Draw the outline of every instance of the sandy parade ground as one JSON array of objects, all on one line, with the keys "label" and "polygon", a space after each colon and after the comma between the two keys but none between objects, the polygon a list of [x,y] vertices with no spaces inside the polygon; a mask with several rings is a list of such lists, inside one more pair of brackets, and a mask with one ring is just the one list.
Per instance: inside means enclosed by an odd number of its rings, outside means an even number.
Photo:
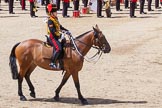
[{"label": "sandy parade ground", "polygon": [[[15,2],[14,9],[15,15],[8,14],[8,5],[2,1],[0,5],[0,27],[0,93],[0,108],[74,108],[78,107],[91,108],[162,108],[162,35],[162,9],[155,9],[155,11],[149,12],[145,15],[139,15],[139,6],[135,13],[138,18],[129,18],[129,9],[124,9],[123,4],[120,8],[124,10],[120,12],[115,11],[115,7],[112,7],[112,18],[97,18],[95,13],[91,12],[90,14],[81,14],[81,18],[72,18],[72,9],[68,12],[71,17],[69,18],[63,18],[60,11],[58,13],[59,19],[62,25],[70,30],[74,37],[93,29],[91,28],[97,24],[106,37],[111,46],[112,50],[109,54],[103,54],[97,63],[90,63],[85,61],[83,68],[80,72],[79,77],[80,77],[81,91],[83,95],[88,101],[90,105],[82,106],[77,97],[77,93],[72,78],[70,78],[60,93],[60,102],[55,102],[52,98],[55,94],[55,90],[60,83],[63,76],[61,72],[48,71],[37,67],[31,75],[31,79],[35,88],[36,94],[36,99],[30,97],[28,85],[24,79],[23,85],[23,92],[28,100],[24,102],[20,101],[17,92],[17,80],[12,80],[10,69],[8,64],[9,62],[9,55],[13,46],[18,42],[32,38],[36,39],[45,40],[46,29],[46,25],[43,21],[46,16],[44,9],[44,7],[38,4],[40,7],[37,12],[38,18],[31,18],[29,14],[29,3],[27,2],[27,11],[22,11],[18,1]],[[90,57],[96,53],[96,50],[92,50],[88,53],[88,57]],[[106,16],[104,10],[102,15]],[[152,7],[154,10],[154,2]],[[146,7],[145,10],[147,12]]]}]

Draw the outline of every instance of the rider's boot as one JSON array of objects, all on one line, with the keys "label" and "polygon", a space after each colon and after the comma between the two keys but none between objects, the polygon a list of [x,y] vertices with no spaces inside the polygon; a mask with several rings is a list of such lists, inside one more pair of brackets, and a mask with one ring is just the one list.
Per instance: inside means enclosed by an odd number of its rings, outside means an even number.
[{"label": "rider's boot", "polygon": [[59,53],[58,52],[54,52],[54,53],[51,59],[51,63],[49,64],[51,68],[56,69],[57,69],[57,66],[56,61],[59,55]]}]

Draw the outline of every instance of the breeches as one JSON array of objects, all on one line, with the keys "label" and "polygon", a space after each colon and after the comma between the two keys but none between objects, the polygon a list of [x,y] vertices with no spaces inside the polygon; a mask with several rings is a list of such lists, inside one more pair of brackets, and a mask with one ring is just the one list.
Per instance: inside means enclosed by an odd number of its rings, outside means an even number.
[{"label": "breeches", "polygon": [[62,48],[61,43],[56,39],[52,37],[54,36],[50,36],[50,38],[52,41],[52,43],[54,47],[56,52],[61,52],[62,50]]}]

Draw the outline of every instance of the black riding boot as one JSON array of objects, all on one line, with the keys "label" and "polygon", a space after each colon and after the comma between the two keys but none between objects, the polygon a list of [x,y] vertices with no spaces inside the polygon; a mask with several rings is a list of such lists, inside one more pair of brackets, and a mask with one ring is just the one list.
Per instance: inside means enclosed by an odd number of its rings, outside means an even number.
[{"label": "black riding boot", "polygon": [[51,63],[49,64],[51,68],[55,68],[56,69],[57,68],[56,61],[60,53],[58,52],[54,52],[54,53],[51,59]]}]

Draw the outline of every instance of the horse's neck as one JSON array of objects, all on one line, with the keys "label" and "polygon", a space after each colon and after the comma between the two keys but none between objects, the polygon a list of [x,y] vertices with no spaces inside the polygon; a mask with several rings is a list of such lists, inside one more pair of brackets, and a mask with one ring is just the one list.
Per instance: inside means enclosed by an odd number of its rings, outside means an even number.
[{"label": "horse's neck", "polygon": [[93,31],[92,31],[88,33],[76,40],[79,40],[77,41],[76,42],[77,46],[79,49],[79,50],[84,57],[88,52],[92,46],[93,44]]}]

